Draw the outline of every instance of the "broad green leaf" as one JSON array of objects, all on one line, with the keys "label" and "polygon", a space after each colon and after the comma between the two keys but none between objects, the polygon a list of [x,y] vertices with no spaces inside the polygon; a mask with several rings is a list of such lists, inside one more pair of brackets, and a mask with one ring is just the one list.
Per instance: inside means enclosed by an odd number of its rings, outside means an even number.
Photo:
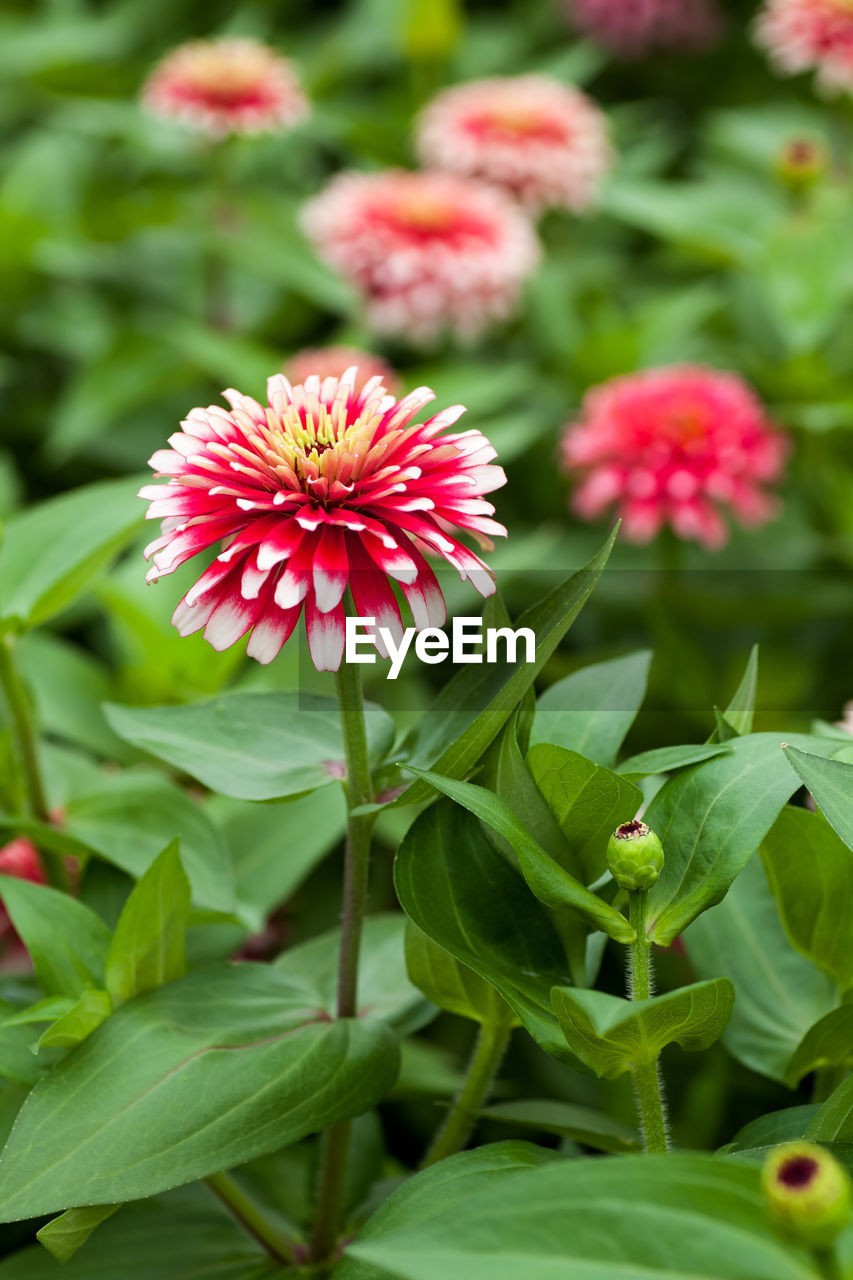
[{"label": "broad green leaf", "polygon": [[785,1242],[769,1223],[759,1189],[759,1170],[749,1165],[700,1154],[675,1154],[664,1157],[634,1156],[588,1160],[560,1160],[496,1182],[472,1197],[442,1206],[440,1221],[391,1223],[352,1244],[347,1253],[403,1280],[464,1280],[488,1276],[490,1280],[636,1280],[793,1280],[817,1280],[814,1266],[803,1252]]},{"label": "broad green leaf", "polygon": [[97,915],[79,901],[55,889],[3,875],[0,879],[0,898],[31,957],[38,979],[46,993],[76,998],[88,987],[102,988],[104,984],[104,966],[110,942],[110,933]]},{"label": "broad green leaf", "polygon": [[481,1111],[482,1118],[568,1138],[599,1151],[621,1154],[642,1149],[642,1143],[636,1131],[616,1119],[587,1107],[550,1099],[533,1099],[494,1104]]},{"label": "broad green leaf", "polygon": [[[334,699],[298,693],[236,693],[189,705],[146,708],[107,706],[107,720],[119,736],[197,779],[212,790],[237,799],[270,800],[312,791],[339,781],[344,752],[337,705]],[[374,763],[378,762],[390,747],[394,734],[393,724],[383,709],[369,702],[365,706],[369,742]]]},{"label": "broad green leaf", "polygon": [[[743,736],[752,732],[757,688],[759,647],[755,644],[751,651],[743,678],[731,701],[721,715],[726,729],[736,736]],[[718,729],[711,738],[711,742],[728,740],[726,733],[722,732],[718,721]]]},{"label": "broad green leaf", "polygon": [[[80,1251],[61,1265],[39,1244],[8,1255],[0,1263],[0,1280],[119,1280],[167,1280],[259,1280],[274,1274],[262,1249],[232,1214],[221,1205],[204,1185],[194,1185],[154,1198],[126,1205],[118,1215],[103,1222]],[[106,1206],[71,1211],[78,1222],[86,1220],[78,1215],[101,1213]],[[51,1230],[52,1222],[43,1231]]]},{"label": "broad green leaf", "polygon": [[186,970],[186,934],[190,918],[190,884],[182,866],[178,841],[173,841],[150,866],[129,895],[113,935],[106,963],[106,986],[116,1007],[144,992],[164,985],[183,975]]},{"label": "broad green leaf", "polygon": [[538,898],[551,908],[570,908],[582,916],[588,923],[621,942],[631,942],[636,934],[623,915],[594,894],[562,868],[538,845],[503,801],[480,786],[443,777],[435,773],[406,766],[424,780],[486,823],[507,840],[517,856],[519,868],[528,884]]},{"label": "broad green leaf", "polygon": [[395,885],[400,902],[409,917],[425,934],[493,985],[545,1051],[571,1061],[550,1002],[550,988],[568,982],[566,960],[557,935],[544,907],[536,900],[521,877],[493,847],[476,818],[449,801],[440,801],[420,815],[402,841],[395,864]]},{"label": "broad green leaf", "polygon": [[122,1207],[120,1204],[111,1204],[69,1210],[51,1221],[38,1231],[37,1239],[59,1263],[65,1263],[85,1244],[96,1229]]},{"label": "broad green leaf", "polygon": [[38,1050],[48,1047],[70,1048],[80,1043],[90,1036],[112,1013],[113,1007],[112,999],[107,991],[92,989],[83,991],[72,1008],[48,1027],[38,1041]]},{"label": "broad green leaf", "polygon": [[750,1069],[783,1082],[789,1059],[808,1029],[837,1004],[837,986],[789,944],[760,858],[756,853],[737,878],[722,902],[697,918],[683,936],[688,957],[698,979],[726,976],[734,985],[736,997],[732,1016],[721,1040],[731,1054]]},{"label": "broad green leaf", "polygon": [[803,1138],[809,1126],[819,1111],[819,1107],[815,1103],[775,1111],[751,1121],[740,1130],[732,1141],[722,1148],[723,1154],[751,1153],[758,1150],[767,1149],[780,1143]]},{"label": "broad green leaf", "polygon": [[837,982],[843,991],[853,984],[853,854],[820,814],[789,806],[783,809],[761,846],[761,854],[786,933],[793,946]]},{"label": "broad green leaf", "polygon": [[853,1144],[853,1074],[845,1079],[821,1107],[807,1128],[805,1135],[808,1139],[823,1143],[844,1142]]},{"label": "broad green leaf", "polygon": [[197,800],[153,770],[133,769],[118,775],[104,776],[94,787],[76,795],[65,807],[64,831],[81,841],[101,857],[139,880],[169,842],[180,836],[182,861],[192,889],[193,901],[198,907],[227,912],[234,910],[233,870],[223,838]]},{"label": "broad green leaf", "polygon": [[[514,664],[472,665],[462,669],[444,688],[420,723],[409,749],[409,762],[447,777],[459,778],[470,772],[534,682],[590,596],[608,560],[616,535],[615,531],[590,562],[515,620],[515,628],[528,627],[536,634],[536,661],[528,665],[521,658]],[[398,805],[420,803],[429,795],[429,786],[419,779],[394,802]]]},{"label": "broad green leaf", "polygon": [[719,1038],[730,1017],[734,999],[733,985],[725,978],[695,984],[648,1000],[629,1001],[600,991],[573,989],[554,989],[552,1000],[571,1051],[599,1077],[614,1079],[629,1070],[654,1062],[664,1047],[672,1042],[689,1051],[706,1049]]},{"label": "broad green leaf", "polygon": [[83,648],[45,630],[38,630],[21,637],[16,648],[16,659],[22,676],[31,692],[41,733],[76,744],[112,762],[125,760],[130,753],[128,747],[108,728],[100,705],[111,696],[112,682],[106,666]]},{"label": "broad green leaf", "polygon": [[635,816],[643,802],[643,793],[633,783],[573,751],[541,743],[528,751],[527,761],[536,784],[546,801],[582,870],[587,885],[599,879],[606,867],[607,842],[617,827]]},{"label": "broad green leaf", "polygon": [[825,1067],[853,1067],[853,1005],[845,1004],[829,1012],[812,1027],[807,1032],[791,1057],[785,1073],[785,1082],[794,1089],[807,1074]]},{"label": "broad green leaf", "polygon": [[[0,1026],[0,1077],[17,1085],[30,1086],[45,1074],[63,1055],[61,1050],[49,1049],[36,1055],[32,1052],[34,1036],[32,1024],[27,1022],[17,1025],[8,1024]],[[0,1000],[0,1016],[5,1024],[17,1011],[13,1005]],[[74,1000],[69,1000],[69,1005],[73,1007]]]},{"label": "broad green leaf", "polygon": [[[662,840],[666,858],[665,869],[648,897],[649,936],[661,945],[668,945],[699,913],[721,901],[731,884],[763,840],[783,806],[798,787],[798,778],[787,762],[778,734],[762,733],[731,740],[730,753],[687,768],[668,780],[652,801],[643,818]],[[797,739],[829,753],[839,748],[837,743],[804,737]]]},{"label": "broad green leaf", "polygon": [[600,764],[612,765],[644,698],[652,655],[651,651],[640,651],[625,657],[585,667],[550,686],[538,699],[530,743],[550,743],[578,753]]},{"label": "broad green leaf", "polygon": [[[358,1236],[357,1243],[361,1244],[412,1228],[440,1231],[445,1212],[464,1203],[487,1188],[517,1181],[532,1169],[551,1162],[554,1153],[524,1142],[510,1141],[485,1146],[450,1157],[420,1172],[403,1183],[373,1214]],[[350,1247],[335,1272],[335,1280],[383,1280],[389,1273],[354,1256],[355,1250]],[[0,1268],[0,1280],[5,1279]]]},{"label": "broad green leaf", "polygon": [[728,753],[730,749],[724,744],[697,744],[654,749],[628,758],[618,766],[618,774],[634,779],[670,772]]},{"label": "broad green leaf", "polygon": [[[405,954],[406,917],[400,912],[370,916],[365,920],[359,964],[358,1000],[360,1017],[384,1019],[400,1034],[408,1034],[432,1019],[434,1012],[408,977]],[[294,989],[301,992],[306,1004],[323,1010],[333,1017],[336,1012],[340,934],[339,927],[286,951],[274,962],[274,968],[287,977]]]},{"label": "broad green leaf", "polygon": [[830,824],[849,848],[853,849],[853,764],[814,755],[794,747],[786,747],[786,755]]},{"label": "broad green leaf", "polygon": [[514,1017],[494,987],[473,970],[435,942],[409,919],[405,937],[405,953],[409,978],[436,1007],[480,1023],[494,1023],[502,1020],[513,1021]]},{"label": "broad green leaf", "polygon": [[306,1005],[301,991],[284,975],[264,966],[230,964],[199,970],[124,1005],[33,1089],[21,1111],[0,1162],[0,1220],[13,1221],[75,1207],[136,1199],[236,1166],[370,1108],[388,1091],[397,1069],[394,1035],[379,1021],[352,1020],[330,1021],[326,1013]]},{"label": "broad green leaf", "polygon": [[0,615],[7,628],[25,629],[43,623],[70,605],[131,538],[141,524],[143,512],[137,497],[138,479],[120,479],[101,482],[71,490],[12,517],[5,526],[0,557]]}]

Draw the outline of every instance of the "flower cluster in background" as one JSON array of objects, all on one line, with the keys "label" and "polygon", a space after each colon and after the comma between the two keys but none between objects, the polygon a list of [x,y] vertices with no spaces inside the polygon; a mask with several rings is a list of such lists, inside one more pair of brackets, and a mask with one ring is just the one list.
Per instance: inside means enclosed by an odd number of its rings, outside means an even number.
[{"label": "flower cluster in background", "polygon": [[671,50],[676,52],[693,53],[707,50],[717,41],[722,29],[721,14],[714,0],[563,0],[569,18],[579,31],[591,37],[622,56],[639,57],[655,50]]},{"label": "flower cluster in background", "polygon": [[815,70],[820,86],[835,91],[853,89],[853,4],[848,0],[767,0],[758,20],[756,32],[758,42],[767,52],[776,66],[786,75]]}]

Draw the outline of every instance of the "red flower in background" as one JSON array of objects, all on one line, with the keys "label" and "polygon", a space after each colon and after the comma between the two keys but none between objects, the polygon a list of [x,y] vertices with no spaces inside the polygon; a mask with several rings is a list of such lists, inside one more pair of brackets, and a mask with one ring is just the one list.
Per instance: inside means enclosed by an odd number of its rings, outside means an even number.
[{"label": "red flower in background", "polygon": [[719,36],[722,26],[721,16],[714,0],[564,0],[568,13],[576,28],[618,54],[631,57],[641,56],[660,49],[689,52],[699,52],[711,47]]},{"label": "red flower in background", "polygon": [[820,84],[829,90],[853,89],[853,3],[849,0],[767,0],[757,22],[756,37],[758,44],[766,50],[776,67],[786,75],[815,69]]},{"label": "red flower in background", "polygon": [[321,381],[328,377],[341,378],[350,368],[357,367],[355,390],[358,394],[370,379],[378,377],[389,393],[396,394],[399,380],[394,370],[384,359],[369,352],[346,346],[341,345],[300,350],[285,363],[283,373],[292,384],[304,383],[311,376],[319,377]]},{"label": "red flower in background", "polygon": [[399,637],[403,623],[390,581],[397,582],[419,628],[442,625],[446,615],[440,587],[422,552],[431,551],[448,562],[484,596],[494,592],[493,577],[484,562],[455,537],[459,531],[471,534],[481,546],[491,548],[490,535],[506,535],[483,495],[506,483],[503,470],[491,462],[497,454],[478,430],[443,434],[465,412],[461,405],[446,409],[419,426],[411,422],[434,394],[422,387],[397,402],[376,377],[356,393],[357,369],[350,369],[341,379],[312,377],[294,388],[282,374],[268,380],[268,406],[232,390],[224,394],[231,408],[194,409],[170,441],[173,449],[156,452],[150,463],[170,483],[145,487],[140,495],[151,500],[148,517],[162,519],[162,535],[145,550],[154,565],[148,577],[155,580],[213,546],[222,549],[179,605],[172,620],[183,636],[201,630],[215,649],[225,649],[251,630],[247,652],[263,664],[274,659],[304,610],[310,650],[316,668],[337,670],[342,658],[345,635],[343,596],[349,586],[358,616],[371,616]]},{"label": "red flower in background", "polygon": [[775,511],[775,501],[763,487],[781,479],[788,441],[767,418],[765,410],[749,387],[736,375],[693,366],[673,366],[617,378],[591,390],[584,399],[579,419],[566,427],[562,449],[564,466],[581,481],[573,499],[573,509],[584,520],[593,520],[615,505],[623,520],[625,537],[634,542],[648,542],[667,524],[683,539],[695,539],[711,550],[723,546],[729,534],[719,508],[728,508],[741,524],[763,524]]},{"label": "red flower in background", "polygon": [[522,284],[539,260],[539,243],[527,218],[506,194],[485,184],[451,174],[392,170],[379,173],[343,173],[334,178],[325,191],[308,203],[303,210],[303,225],[321,257],[359,290],[366,305],[368,321],[376,331],[419,343],[432,341],[446,330],[467,338],[479,335],[490,322],[506,318],[516,304]]},{"label": "red flower in background", "polygon": [[176,119],[215,138],[222,138],[230,134],[247,134],[272,131],[290,126],[307,115],[307,102],[290,62],[260,42],[241,38],[190,41],[170,53],[157,65],[143,89],[142,98],[146,107],[158,116]]},{"label": "red flower in background", "polygon": [[[0,875],[6,875],[44,885],[48,883],[46,874],[35,846],[26,838],[18,837],[0,849]],[[6,941],[15,931],[4,907],[0,906],[0,941]]]},{"label": "red flower in background", "polygon": [[444,90],[425,109],[418,124],[418,152],[424,164],[490,182],[505,189],[533,211],[557,205],[579,213],[593,204],[611,160],[604,115],[585,94],[545,76],[532,75],[479,80]]}]

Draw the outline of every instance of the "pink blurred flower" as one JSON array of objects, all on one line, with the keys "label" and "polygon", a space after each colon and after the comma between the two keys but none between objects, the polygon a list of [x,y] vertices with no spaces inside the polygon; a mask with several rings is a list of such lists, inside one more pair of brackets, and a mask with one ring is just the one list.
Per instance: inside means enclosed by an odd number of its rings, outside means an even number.
[{"label": "pink blurred flower", "polygon": [[786,75],[815,69],[821,86],[830,90],[853,90],[853,3],[849,0],[766,0],[756,26],[756,42],[766,51],[777,68]]},{"label": "pink blurred flower", "polygon": [[[0,874],[30,881],[42,885],[47,884],[47,878],[39,855],[34,845],[26,837],[18,837],[0,849]],[[0,906],[0,940],[4,940],[14,933],[11,921],[4,907]]]},{"label": "pink blurred flower", "polygon": [[699,52],[713,46],[722,28],[721,16],[714,0],[565,0],[570,18],[579,30],[618,54],[628,57],[642,56],[658,49],[671,49],[677,52]]},{"label": "pink blurred flower", "polygon": [[836,723],[836,727],[843,730],[853,736],[853,701],[849,701],[845,705],[842,712],[842,719]]},{"label": "pink blurred flower", "polygon": [[578,421],[566,427],[562,449],[565,468],[581,480],[572,504],[580,518],[592,521],[614,505],[623,520],[625,536],[633,542],[649,542],[666,523],[682,539],[695,539],[711,550],[721,547],[727,540],[727,528],[718,508],[727,506],[736,519],[747,526],[766,522],[775,511],[775,501],[762,487],[780,480],[787,451],[786,438],[773,426],[755,395],[738,376],[696,366],[672,366],[616,378],[587,392]]},{"label": "pink blurred flower", "polygon": [[494,450],[478,430],[441,434],[465,412],[460,405],[442,411],[420,426],[411,423],[434,394],[422,387],[397,402],[375,377],[356,393],[357,370],[351,368],[341,379],[312,377],[294,388],[282,374],[268,380],[268,407],[231,389],[223,394],[232,408],[193,409],[168,449],[156,452],[150,462],[159,475],[172,477],[167,486],[146,486],[139,495],[152,500],[147,517],[162,519],[162,534],[145,550],[154,565],[148,576],[155,581],[199,553],[221,546],[218,555],[179,604],[172,621],[183,636],[201,630],[215,649],[223,650],[251,630],[247,652],[262,663],[270,663],[292,632],[304,608],[311,658],[318,669],[336,670],[341,663],[345,634],[343,595],[349,586],[356,612],[401,636],[401,617],[389,579],[397,583],[419,629],[443,624],[446,614],[440,587],[422,552],[431,551],[446,560],[484,596],[494,592],[493,576],[483,561],[455,537],[461,530],[485,547],[491,549],[490,535],[505,535],[505,529],[491,518],[495,508],[481,496],[506,483]]},{"label": "pink blurred flower", "polygon": [[419,156],[424,164],[490,182],[504,188],[535,213],[549,206],[561,206],[579,213],[592,204],[611,161],[604,114],[585,94],[545,76],[530,75],[479,80],[443,91],[427,106],[419,120],[417,142]]},{"label": "pink blurred flower", "polygon": [[387,361],[369,352],[351,347],[339,345],[321,348],[305,349],[298,352],[284,365],[283,372],[292,384],[304,383],[312,374],[323,380],[328,377],[341,378],[349,368],[357,367],[355,391],[360,392],[369,380],[378,376],[389,393],[396,394],[400,380]]},{"label": "pink blurred flower", "polygon": [[142,99],[146,107],[159,116],[176,119],[218,139],[230,134],[267,132],[291,126],[307,114],[307,102],[290,62],[259,42],[241,37],[192,41],[179,47],[165,57],[155,68],[143,89]]},{"label": "pink blurred flower", "polygon": [[322,258],[356,286],[365,301],[368,319],[375,330],[426,344],[447,329],[467,338],[478,335],[491,321],[503,319],[513,310],[523,282],[538,263],[538,241],[528,219],[504,193],[485,184],[451,174],[391,170],[373,174],[349,172],[339,175],[303,209],[303,225]]}]

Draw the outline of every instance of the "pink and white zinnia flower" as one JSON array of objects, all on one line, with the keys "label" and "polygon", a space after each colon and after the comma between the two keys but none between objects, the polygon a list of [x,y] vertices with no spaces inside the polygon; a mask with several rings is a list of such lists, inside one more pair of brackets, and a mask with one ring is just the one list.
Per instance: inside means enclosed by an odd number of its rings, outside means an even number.
[{"label": "pink and white zinnia flower", "polygon": [[142,92],[143,103],[153,114],[178,120],[217,139],[232,135],[275,131],[292,126],[307,114],[307,101],[290,62],[262,43],[244,37],[192,41],[179,47],[165,57],[155,68]]},{"label": "pink and white zinnia flower", "polygon": [[766,51],[777,68],[786,75],[816,69],[819,85],[828,90],[853,90],[853,0],[767,0],[756,25],[756,42]]},{"label": "pink and white zinnia flower", "polygon": [[609,167],[610,157],[605,116],[585,94],[544,75],[530,75],[480,80],[444,90],[425,109],[418,124],[417,151],[424,165],[484,180],[504,188],[534,213],[555,205],[580,213],[594,204],[602,179]]},{"label": "pink and white zinnia flower", "polygon": [[577,28],[617,54],[627,57],[638,57],[662,49],[691,53],[704,51],[716,42],[722,27],[721,16],[714,0],[564,0],[570,17]]},{"label": "pink and white zinnia flower", "polygon": [[515,306],[523,282],[539,261],[539,243],[527,218],[505,193],[480,182],[450,174],[393,170],[376,173],[343,172],[303,209],[303,225],[321,257],[359,290],[366,306],[368,321],[376,331],[427,344],[445,330],[466,337],[478,336],[489,323],[507,317]]},{"label": "pink and white zinnia flower", "polygon": [[482,560],[457,539],[460,530],[491,550],[490,535],[506,535],[483,495],[505,484],[504,470],[492,463],[497,453],[478,430],[442,434],[465,412],[461,405],[441,411],[419,426],[411,423],[434,394],[422,387],[397,402],[375,376],[357,393],[354,367],[340,379],[311,377],[295,387],[281,374],[269,379],[266,407],[232,389],[223,393],[231,408],[194,409],[170,441],[172,449],[155,452],[150,464],[169,484],[146,486],[139,495],[151,500],[148,517],[162,520],[162,534],[145,551],[154,564],[148,579],[156,580],[196,555],[216,546],[219,553],[179,604],[172,621],[183,636],[199,631],[220,651],[251,631],[247,653],[262,663],[271,662],[291,634],[304,608],[311,658],[318,669],[338,670],[345,640],[344,593],[349,587],[357,616],[375,617],[377,626],[402,636],[402,620],[391,582],[397,583],[419,629],[442,625],[447,614],[438,581],[422,553],[429,550],[449,563],[484,596],[494,592],[493,576]]},{"label": "pink and white zinnia flower", "polygon": [[616,378],[587,392],[578,421],[566,427],[562,448],[565,469],[581,481],[573,499],[573,509],[584,520],[594,520],[614,505],[623,520],[625,537],[634,542],[648,542],[667,524],[683,539],[693,539],[713,550],[727,542],[727,528],[718,508],[727,506],[741,523],[754,526],[770,519],[776,504],[763,487],[781,479],[788,441],[771,423],[753,391],[736,375],[696,366],[672,366]]}]

